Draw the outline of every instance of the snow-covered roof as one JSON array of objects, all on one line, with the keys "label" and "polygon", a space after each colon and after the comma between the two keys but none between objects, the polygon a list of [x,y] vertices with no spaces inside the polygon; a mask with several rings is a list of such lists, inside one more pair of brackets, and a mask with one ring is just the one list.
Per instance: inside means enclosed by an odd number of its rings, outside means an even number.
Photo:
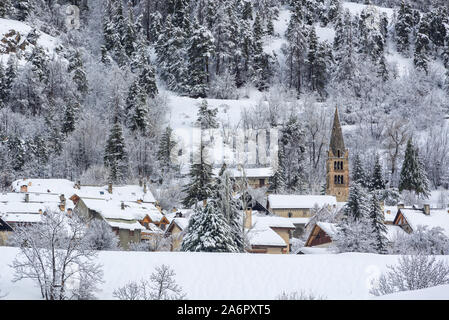
[{"label": "snow-covered roof", "polygon": [[59,207],[59,203],[54,202],[42,203],[32,202],[7,202],[5,203],[0,203],[0,212],[9,213],[32,213],[30,214],[36,213],[36,214],[40,212],[40,210],[45,211],[51,210],[54,211],[60,211]]},{"label": "snow-covered roof", "polygon": [[397,206],[385,206],[384,208],[384,212],[385,222],[393,222],[396,216],[398,210]]},{"label": "snow-covered roof", "polygon": [[274,231],[270,228],[264,228],[260,229],[256,228],[254,229],[250,229],[247,235],[249,242],[252,246],[267,246],[286,247],[287,245],[285,241]]},{"label": "snow-covered roof", "polygon": [[387,232],[386,236],[389,241],[391,242],[395,241],[396,238],[398,234],[402,234],[405,235],[406,233],[400,226],[396,225],[386,225]]},{"label": "snow-covered roof", "polygon": [[247,237],[248,235],[249,243],[253,246],[269,246],[286,247],[287,245],[283,238],[279,234],[275,232],[272,228],[283,228],[294,229],[295,227],[291,221],[287,218],[275,216],[271,216],[261,215],[253,212],[252,219],[252,228],[248,232]]},{"label": "snow-covered roof", "polygon": [[139,223],[135,221],[136,222],[113,221],[115,220],[106,219],[105,220],[111,227],[120,229],[131,230],[131,231],[138,230],[145,230],[145,228]]},{"label": "snow-covered roof", "polygon": [[292,223],[295,225],[299,224],[306,225],[308,224],[311,218],[309,217],[291,217],[293,218],[288,218],[291,222]]},{"label": "snow-covered roof", "polygon": [[171,223],[175,224],[181,230],[186,230],[188,226],[189,222],[189,218],[179,217],[177,218],[173,218],[172,222]]},{"label": "snow-covered roof", "polygon": [[149,212],[149,210],[145,208],[137,206],[131,206],[126,204],[122,210],[122,203],[118,201],[98,199],[81,198],[85,205],[91,210],[95,211],[100,214],[106,219],[118,219],[131,221],[134,220],[142,220]]},{"label": "snow-covered roof", "polygon": [[42,215],[37,213],[32,214],[30,213],[8,213],[1,216],[2,220],[8,223],[37,223],[42,221]]},{"label": "snow-covered roof", "polygon": [[80,189],[75,188],[75,182],[64,179],[21,179],[13,182],[11,186],[12,190],[16,192],[21,192],[21,187],[26,184],[27,188],[27,193],[53,194],[57,196],[63,193],[67,199],[75,195],[84,198],[88,198],[136,202],[140,200],[146,203],[156,203],[154,196],[148,188],[144,193],[144,186],[134,185],[112,186],[112,193],[108,193],[108,186],[89,186],[81,185]]},{"label": "snow-covered roof", "polygon": [[444,209],[430,209],[430,215],[426,215],[422,210],[417,209],[401,208],[400,211],[412,229],[415,230],[419,225],[426,226],[429,228],[440,227],[442,228],[445,235],[449,237],[449,214],[448,210]]},{"label": "snow-covered roof", "polygon": [[[246,168],[244,169],[246,177],[249,178],[267,178],[272,176],[273,174],[273,170],[270,166],[265,168]],[[243,172],[240,170],[236,168],[228,168],[229,173],[230,172],[231,176],[238,178],[243,176]],[[221,169],[222,168],[214,168],[212,173],[216,176],[218,175]]]},{"label": "snow-covered roof", "polygon": [[252,222],[253,228],[271,227],[272,228],[284,228],[295,229],[295,227],[290,218],[281,217],[277,216],[272,216],[260,215],[256,213],[253,212],[252,217]]},{"label": "snow-covered roof", "polygon": [[272,194],[268,195],[269,209],[312,209],[317,205],[320,207],[327,205],[334,206],[332,205],[337,205],[336,196],[320,195],[285,195]]},{"label": "snow-covered roof", "polygon": [[333,223],[323,222],[317,222],[318,227],[319,227],[331,238],[332,238],[337,234],[338,230],[337,226]]}]

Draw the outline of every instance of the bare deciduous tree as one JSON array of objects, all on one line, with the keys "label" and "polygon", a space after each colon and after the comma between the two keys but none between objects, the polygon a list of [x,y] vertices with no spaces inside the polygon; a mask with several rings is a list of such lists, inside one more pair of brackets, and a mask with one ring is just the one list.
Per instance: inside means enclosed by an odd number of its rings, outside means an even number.
[{"label": "bare deciduous tree", "polygon": [[371,290],[370,293],[378,296],[401,291],[416,290],[445,284],[449,284],[449,266],[442,261],[437,261],[434,256],[418,255],[412,256],[400,256],[398,265],[394,266],[386,266],[390,270],[383,274],[382,274]]},{"label": "bare deciduous tree", "polygon": [[133,281],[128,283],[124,286],[113,291],[113,296],[121,300],[181,300],[185,298],[185,294],[182,292],[182,288],[177,284],[174,278],[175,276],[175,271],[165,264],[157,267],[150,277],[150,281],[143,279],[138,282]]},{"label": "bare deciduous tree", "polygon": [[95,263],[96,254],[85,235],[87,225],[76,215],[68,216],[60,212],[54,212],[49,210],[42,216],[42,222],[29,225],[17,225],[11,237],[10,243],[20,247],[20,252],[13,261],[11,265],[15,272],[13,282],[25,279],[31,279],[37,283],[41,291],[42,297],[47,300],[59,300],[92,298],[98,284],[102,281],[102,273],[101,266]]}]

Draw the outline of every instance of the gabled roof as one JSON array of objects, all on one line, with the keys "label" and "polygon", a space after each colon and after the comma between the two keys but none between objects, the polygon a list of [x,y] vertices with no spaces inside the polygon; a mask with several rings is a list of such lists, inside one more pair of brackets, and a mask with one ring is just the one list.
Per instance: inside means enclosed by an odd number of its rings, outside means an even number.
[{"label": "gabled roof", "polygon": [[337,205],[337,201],[335,196],[323,195],[289,195],[270,194],[268,197],[269,209],[313,209],[317,204],[319,208],[325,205]]},{"label": "gabled roof", "polygon": [[21,185],[26,185],[28,193],[52,194],[57,195],[64,194],[67,199],[75,195],[79,197],[123,201],[136,201],[141,200],[144,202],[155,203],[156,201],[148,187],[145,193],[144,188],[138,185],[113,185],[112,189],[112,193],[108,193],[108,186],[97,186],[81,185],[81,189],[75,188],[75,182],[64,179],[21,179],[14,181],[11,185],[11,187],[14,192],[21,192]]},{"label": "gabled roof", "polygon": [[282,237],[272,229],[280,228],[291,229],[295,229],[295,227],[288,218],[281,217],[275,216],[271,216],[261,215],[256,212],[253,212],[252,219],[252,227],[247,234],[249,242],[251,246],[263,246],[286,247],[288,245]]},{"label": "gabled roof", "polygon": [[329,150],[332,151],[333,155],[337,156],[337,151],[340,150],[343,154],[345,151],[345,146],[341,127],[339,119],[338,110],[336,107],[335,111],[332,130],[330,141]]},{"label": "gabled roof", "polygon": [[[270,167],[265,167],[261,168],[245,168],[244,171],[247,178],[267,178],[273,176],[273,169]],[[227,170],[232,174],[230,175],[236,178],[239,178],[243,176],[243,172],[237,168],[227,168]],[[219,172],[220,172],[221,168],[214,168],[213,171],[214,176],[218,176]]]},{"label": "gabled roof", "polygon": [[[400,208],[398,211],[397,218],[401,213],[405,219],[410,227],[414,230],[420,225],[425,226],[429,228],[440,227],[442,228],[445,235],[449,237],[449,214],[448,210],[444,209],[430,209],[430,215],[424,214],[423,210],[412,208]],[[396,223],[396,217],[395,220]]]}]

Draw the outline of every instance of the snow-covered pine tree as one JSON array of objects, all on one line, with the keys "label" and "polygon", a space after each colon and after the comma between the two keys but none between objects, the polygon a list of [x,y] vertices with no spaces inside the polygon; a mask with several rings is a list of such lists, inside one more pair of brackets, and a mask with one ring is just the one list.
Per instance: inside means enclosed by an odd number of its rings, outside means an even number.
[{"label": "snow-covered pine tree", "polygon": [[16,0],[14,5],[15,11],[15,15],[18,21],[25,21],[33,10],[33,1],[31,0]]},{"label": "snow-covered pine tree", "polygon": [[409,54],[410,46],[410,39],[414,22],[413,14],[412,10],[410,6],[407,1],[402,0],[401,4],[398,12],[397,19],[395,26],[396,44],[397,51],[401,53],[406,56],[410,55]]},{"label": "snow-covered pine tree", "polygon": [[0,4],[0,18],[4,18],[10,15],[11,13],[12,7],[11,0],[2,0]]},{"label": "snow-covered pine tree", "polygon": [[368,218],[371,224],[372,230],[373,230],[372,234],[374,238],[375,245],[378,253],[383,254],[387,253],[388,244],[388,240],[386,236],[387,232],[387,229],[384,223],[384,215],[381,208],[379,199],[377,197],[374,191],[371,196],[370,201],[368,212]]},{"label": "snow-covered pine tree", "polygon": [[420,159],[417,151],[414,147],[412,143],[412,139],[408,139],[404,160],[400,174],[399,189],[400,193],[404,190],[413,191],[419,196],[421,195],[427,198],[429,194],[429,182],[423,165]]},{"label": "snow-covered pine tree", "polygon": [[5,106],[7,99],[6,78],[5,72],[3,67],[3,63],[0,62],[0,109],[1,109]]},{"label": "snow-covered pine tree", "polygon": [[176,27],[172,24],[170,16],[167,19],[155,45],[155,49],[157,57],[156,61],[159,71],[160,76],[165,82],[168,88],[169,89],[181,93],[185,91],[185,81],[187,74],[187,35],[182,28]]},{"label": "snow-covered pine tree", "polygon": [[284,146],[281,144],[279,144],[278,153],[278,161],[276,170],[274,174],[269,179],[269,187],[268,192],[270,193],[277,194],[281,194],[285,191],[286,187],[285,170],[285,161]]},{"label": "snow-covered pine tree", "polygon": [[208,104],[207,100],[202,100],[198,110],[197,115],[196,125],[203,130],[208,129],[217,128],[220,126],[219,125],[216,118],[218,113],[218,109],[217,108],[211,109]]},{"label": "snow-covered pine tree", "polygon": [[109,172],[109,179],[113,182],[118,182],[123,180],[126,176],[128,161],[128,155],[126,150],[122,127],[118,119],[118,115],[115,114],[113,124],[111,128],[109,136],[106,142],[106,146],[104,156],[104,165],[108,168]]},{"label": "snow-covered pine tree", "polygon": [[187,53],[188,55],[188,70],[186,82],[185,84],[189,93],[189,96],[193,98],[206,97],[209,89],[209,77],[210,79],[209,68],[210,58],[212,55],[214,47],[214,39],[210,31],[205,27],[199,25],[197,21],[194,21],[192,34],[189,40],[189,45]]},{"label": "snow-covered pine tree", "polygon": [[186,233],[183,238],[181,250],[183,251],[198,252],[239,252],[239,248],[234,242],[231,229],[221,211],[218,203],[216,199],[210,199],[204,207],[197,208],[189,221],[189,224]]},{"label": "snow-covered pine tree", "polygon": [[300,6],[297,6],[290,19],[286,33],[287,45],[285,52],[288,69],[288,79],[290,88],[295,88],[298,94],[300,94],[302,89],[302,80],[304,77],[303,67],[307,51],[307,32],[303,22],[303,13]]},{"label": "snow-covered pine tree", "polygon": [[371,176],[369,188],[371,191],[376,190],[381,190],[385,189],[385,182],[383,178],[383,176],[382,167],[380,163],[380,159],[378,154],[376,154],[374,167],[372,176]]},{"label": "snow-covered pine tree", "polygon": [[75,130],[75,126],[78,118],[78,115],[80,111],[80,106],[79,102],[75,101],[73,101],[68,103],[65,109],[65,111],[61,129],[62,133],[66,136]]},{"label": "snow-covered pine tree", "polygon": [[172,157],[173,157],[172,153],[173,149],[176,145],[176,141],[173,138],[173,131],[171,127],[167,126],[162,136],[160,141],[159,146],[157,157],[163,171],[166,172],[173,168],[173,161]]},{"label": "snow-covered pine tree", "polygon": [[244,252],[244,229],[243,216],[240,210],[240,203],[234,196],[234,185],[235,181],[231,178],[229,170],[226,169],[226,164],[224,164],[216,183],[215,190],[216,190],[219,208],[226,220],[230,228],[233,240],[239,252]]},{"label": "snow-covered pine tree", "polygon": [[428,70],[429,56],[430,47],[429,30],[430,27],[428,23],[429,16],[425,15],[421,20],[419,25],[417,34],[416,39],[414,57],[414,64],[417,69],[423,71],[427,74]]},{"label": "snow-covered pine tree", "polygon": [[134,18],[133,6],[131,1],[129,1],[128,4],[128,17],[126,21],[125,31],[124,36],[122,40],[125,51],[128,57],[132,57],[132,56],[136,49],[136,45],[138,36],[136,28],[136,22]]},{"label": "snow-covered pine tree", "polygon": [[296,116],[291,115],[286,123],[281,130],[281,136],[279,144],[282,146],[283,153],[283,159],[282,159],[284,168],[285,188],[294,193],[302,193],[305,189],[306,182],[305,175],[305,156],[306,150],[305,133],[299,120]]},{"label": "snow-covered pine tree", "polygon": [[345,218],[354,221],[360,221],[367,217],[368,209],[368,202],[369,200],[366,191],[360,184],[353,182],[350,188],[348,201],[344,208],[344,214]]},{"label": "snow-covered pine tree", "polygon": [[139,86],[145,95],[146,94],[150,99],[154,99],[158,94],[158,90],[155,77],[155,73],[153,67],[147,63],[143,67],[141,72],[138,77],[138,82]]},{"label": "snow-covered pine tree", "polygon": [[261,20],[259,12],[256,15],[253,26],[253,32],[252,36],[253,40],[252,45],[251,62],[252,76],[252,80],[255,86],[261,91],[267,90],[270,77],[270,57],[264,52],[263,47],[263,32]]},{"label": "snow-covered pine tree", "polygon": [[367,187],[367,176],[363,167],[362,162],[358,153],[356,153],[354,157],[352,168],[352,181],[359,184],[363,187]]},{"label": "snow-covered pine tree", "polygon": [[199,150],[198,160],[191,164],[190,172],[189,174],[190,178],[190,182],[184,187],[183,191],[186,195],[183,201],[184,206],[189,207],[196,206],[199,201],[206,201],[211,196],[212,192],[212,166],[207,162],[206,155],[206,146],[201,143]]},{"label": "snow-covered pine tree", "polygon": [[334,23],[337,18],[341,14],[343,10],[340,0],[330,0],[327,14],[328,20],[332,23]]},{"label": "snow-covered pine tree", "polygon": [[88,82],[85,70],[82,59],[81,53],[78,49],[73,51],[69,58],[68,72],[73,74],[73,80],[77,86],[77,90],[83,95],[87,94],[88,88]]}]

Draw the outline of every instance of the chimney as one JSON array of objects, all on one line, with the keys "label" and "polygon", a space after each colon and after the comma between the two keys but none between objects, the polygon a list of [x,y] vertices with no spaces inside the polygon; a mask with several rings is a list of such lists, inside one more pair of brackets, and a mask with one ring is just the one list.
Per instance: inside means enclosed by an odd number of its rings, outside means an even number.
[{"label": "chimney", "polygon": [[146,193],[147,193],[147,184],[145,180],[143,183],[143,192]]},{"label": "chimney", "polygon": [[112,183],[110,183],[112,182],[108,183],[108,191],[111,195],[112,193]]},{"label": "chimney", "polygon": [[246,229],[250,229],[252,226],[252,208],[247,208],[245,211],[245,217],[244,226]]},{"label": "chimney", "polygon": [[430,204],[424,204],[423,209],[424,214],[426,215],[430,215]]},{"label": "chimney", "polygon": [[400,209],[404,209],[405,207],[404,203],[398,203],[397,208]]},{"label": "chimney", "polygon": [[25,196],[25,202],[28,203],[29,201],[29,193],[26,193]]},{"label": "chimney", "polygon": [[124,202],[121,202],[121,210],[124,210],[125,209],[125,205]]}]

